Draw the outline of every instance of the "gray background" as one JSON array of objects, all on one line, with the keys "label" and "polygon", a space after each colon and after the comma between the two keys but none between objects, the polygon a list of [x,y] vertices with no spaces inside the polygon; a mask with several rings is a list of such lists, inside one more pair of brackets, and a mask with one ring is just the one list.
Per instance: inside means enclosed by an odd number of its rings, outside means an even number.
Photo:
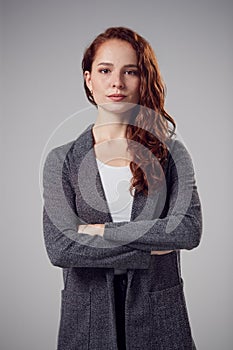
[{"label": "gray background", "polygon": [[232,205],[230,200],[232,161],[232,28],[233,1],[222,0],[184,1],[99,1],[95,3],[89,0],[82,1],[5,0],[1,5],[1,67],[3,71],[1,82],[2,111],[1,120],[1,230],[1,251],[0,350],[50,350],[55,349],[59,318],[60,291],[63,287],[61,269],[51,266],[45,251],[41,226],[42,203],[39,183],[40,163],[45,146],[56,127],[72,114],[89,106],[83,91],[80,65],[83,50],[96,35],[108,27],[121,25],[131,27],[148,39],[155,50],[168,91],[166,106],[177,122],[179,132],[191,153],[195,167],[197,183],[203,207],[204,227],[202,242],[198,248],[182,254],[183,272],[187,302],[194,338],[199,350],[231,350],[233,345],[232,274]]}]

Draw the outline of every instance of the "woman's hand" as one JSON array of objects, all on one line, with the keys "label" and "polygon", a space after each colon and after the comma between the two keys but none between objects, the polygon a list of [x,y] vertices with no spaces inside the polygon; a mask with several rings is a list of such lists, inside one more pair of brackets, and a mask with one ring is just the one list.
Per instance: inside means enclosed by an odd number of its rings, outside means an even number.
[{"label": "woman's hand", "polygon": [[88,224],[86,225],[79,225],[78,228],[78,233],[83,233],[91,235],[98,235],[103,236],[104,232],[104,228],[105,224]]},{"label": "woman's hand", "polygon": [[172,250],[168,250],[164,251],[151,251],[151,255],[161,255],[168,254],[174,251]]}]

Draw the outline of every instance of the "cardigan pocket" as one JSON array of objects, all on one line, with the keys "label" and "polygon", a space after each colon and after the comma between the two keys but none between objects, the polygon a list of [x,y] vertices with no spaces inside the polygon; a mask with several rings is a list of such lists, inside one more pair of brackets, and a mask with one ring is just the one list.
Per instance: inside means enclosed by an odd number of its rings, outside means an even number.
[{"label": "cardigan pocket", "polygon": [[151,349],[157,348],[161,350],[192,350],[192,338],[187,309],[183,289],[183,282],[182,280],[178,285],[159,291],[147,293],[149,301],[150,313],[152,330],[151,331]]},{"label": "cardigan pocket", "polygon": [[77,292],[69,290],[63,289],[61,292],[61,311],[60,324],[58,338],[58,350],[88,350],[89,348],[90,320],[90,298],[91,294],[87,292]]}]

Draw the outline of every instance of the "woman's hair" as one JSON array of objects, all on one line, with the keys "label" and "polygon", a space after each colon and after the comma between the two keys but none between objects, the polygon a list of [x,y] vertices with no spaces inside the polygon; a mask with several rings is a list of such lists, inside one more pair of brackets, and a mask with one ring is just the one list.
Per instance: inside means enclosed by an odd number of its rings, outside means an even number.
[{"label": "woman's hair", "polygon": [[[102,44],[111,39],[117,39],[125,41],[131,44],[136,53],[138,61],[138,67],[140,79],[139,98],[137,113],[132,123],[127,125],[126,135],[127,139],[135,141],[136,142],[129,142],[129,149],[133,159],[129,165],[133,175],[131,182],[130,192],[134,187],[138,192],[142,191],[147,195],[149,186],[149,191],[158,189],[163,181],[164,177],[162,169],[164,170],[168,156],[168,150],[165,141],[170,137],[175,134],[176,124],[174,120],[165,110],[164,104],[165,104],[166,87],[160,72],[157,59],[153,50],[149,43],[142,37],[131,29],[123,27],[111,27],[96,37],[89,47],[85,50],[82,62],[82,66],[83,72],[92,70],[92,65],[98,49]],[[84,80],[84,87],[88,99],[92,104],[96,105],[93,97]],[[169,122],[173,125],[173,129],[170,129]],[[145,148],[148,149],[145,157]]]}]

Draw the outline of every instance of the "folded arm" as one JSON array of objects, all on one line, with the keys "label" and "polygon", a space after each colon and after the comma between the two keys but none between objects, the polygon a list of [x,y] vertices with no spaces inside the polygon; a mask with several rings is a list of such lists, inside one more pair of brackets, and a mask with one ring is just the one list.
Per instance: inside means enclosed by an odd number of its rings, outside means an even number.
[{"label": "folded arm", "polygon": [[44,199],[43,214],[43,230],[46,249],[50,260],[53,265],[61,267],[99,267],[103,268],[134,269],[145,269],[149,268],[150,262],[150,253],[138,250],[132,247],[128,247],[117,243],[107,241],[102,237],[98,235],[91,235],[83,233],[78,233],[77,226],[85,223],[77,216],[75,201],[75,191],[70,180],[70,173],[68,159],[62,155],[62,148],[58,147],[50,152],[45,161],[43,176],[43,182],[44,190],[43,195]]},{"label": "folded arm", "polygon": [[103,237],[107,240],[120,243],[125,244],[129,247],[141,250],[146,252],[167,250],[192,249],[198,246],[200,242],[202,231],[202,214],[201,205],[196,184],[193,164],[190,156],[186,148],[181,142],[176,140],[173,148],[171,154],[170,164],[168,170],[168,177],[169,181],[167,189],[169,201],[167,214],[163,217],[150,220],[143,220],[128,222],[111,222],[105,223]]}]

